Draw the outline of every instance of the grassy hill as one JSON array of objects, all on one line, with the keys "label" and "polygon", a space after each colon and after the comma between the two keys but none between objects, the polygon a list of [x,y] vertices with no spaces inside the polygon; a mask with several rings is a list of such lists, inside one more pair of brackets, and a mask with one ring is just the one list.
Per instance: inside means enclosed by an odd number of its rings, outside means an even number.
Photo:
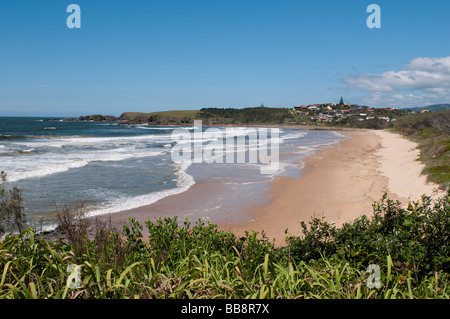
[{"label": "grassy hill", "polygon": [[120,120],[132,123],[147,123],[153,125],[169,125],[192,124],[194,119],[200,119],[206,124],[214,125],[229,124],[280,124],[292,116],[288,108],[252,107],[250,108],[237,109],[233,108],[203,108],[200,110],[189,110],[167,111],[146,113],[134,112],[125,112],[120,116]]},{"label": "grassy hill", "polygon": [[123,113],[120,117],[121,120],[132,121],[146,120],[150,118],[154,119],[158,118],[169,120],[180,121],[184,119],[193,119],[197,117],[199,110],[171,110],[173,111],[149,112],[151,113],[137,112],[127,112]]}]

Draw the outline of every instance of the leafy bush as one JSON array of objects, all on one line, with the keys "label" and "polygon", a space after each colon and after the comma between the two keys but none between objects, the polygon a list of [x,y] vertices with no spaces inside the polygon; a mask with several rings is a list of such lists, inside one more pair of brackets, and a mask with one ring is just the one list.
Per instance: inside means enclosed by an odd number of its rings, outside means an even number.
[{"label": "leafy bush", "polygon": [[6,183],[7,179],[7,175],[3,170],[0,173],[0,237],[4,235],[5,233],[14,231],[15,228],[20,232],[25,228],[26,222],[26,217],[24,212],[24,208],[22,204],[23,200],[21,192],[16,186],[11,189],[7,189]]},{"label": "leafy bush", "polygon": [[105,269],[111,267],[119,270],[126,261],[126,256],[129,252],[130,248],[123,238],[121,233],[112,227],[111,220],[107,222],[95,218],[95,223],[91,225],[87,218],[87,214],[84,206],[84,202],[78,202],[73,205],[64,205],[61,209],[57,209],[57,218],[58,224],[56,232],[59,234],[57,239],[71,246],[76,256],[88,255],[91,261],[99,264],[101,269]]},{"label": "leafy bush", "polygon": [[231,252],[235,239],[233,234],[218,231],[217,226],[209,223],[206,226],[201,220],[192,228],[189,220],[187,220],[180,226],[176,218],[169,218],[159,219],[154,223],[148,220],[146,224],[149,234],[148,246],[151,254],[157,258],[157,262],[172,263],[187,256],[192,252],[201,254],[205,251],[214,251],[218,253],[224,253]]},{"label": "leafy bush", "polygon": [[407,209],[402,208],[399,202],[390,201],[385,194],[381,200],[373,205],[374,211],[372,217],[363,216],[338,228],[323,220],[314,217],[307,227],[303,221],[303,238],[290,238],[288,243],[291,248],[291,253],[296,260],[305,260],[318,259],[322,257],[331,258],[334,254],[358,267],[365,267],[370,264],[379,264],[385,262],[385,256],[389,255],[402,267],[413,270],[418,276],[425,276],[434,271],[450,272],[450,201],[448,195],[432,203],[429,197],[423,195],[422,200],[410,203]]},{"label": "leafy bush", "polygon": [[[205,254],[205,252],[213,252],[220,255],[227,256],[236,256],[240,257],[245,267],[253,271],[260,262],[264,261],[265,255],[273,250],[273,244],[269,243],[265,236],[259,237],[257,232],[246,232],[246,236],[237,239],[234,233],[219,231],[216,225],[199,220],[195,226],[191,227],[191,223],[187,218],[181,226],[176,218],[169,218],[159,219],[154,223],[148,220],[146,223],[149,233],[147,254],[154,256],[156,262],[172,265],[178,262],[179,260],[193,255],[198,256]],[[125,233],[133,236],[133,232],[127,230]]]},{"label": "leafy bush", "polygon": [[[427,196],[420,202],[413,202],[406,208],[401,208],[400,203],[389,200],[386,196],[373,205],[374,213],[371,218],[363,216],[338,228],[322,219],[313,218],[308,224],[302,223],[303,237],[289,239],[285,247],[275,248],[262,233],[248,232],[240,239],[231,233],[218,230],[216,225],[199,221],[193,227],[188,219],[181,224],[176,218],[167,218],[145,223],[150,234],[147,241],[142,237],[143,226],[131,218],[121,234],[106,223],[95,225],[96,232],[86,237],[83,249],[75,248],[67,238],[52,240],[39,236],[30,228],[18,234],[7,235],[0,243],[0,298],[261,298],[450,298],[449,266],[450,200],[448,195],[433,203]],[[379,265],[381,272],[378,287],[369,287],[367,267],[370,263]]]},{"label": "leafy bush", "polygon": [[88,233],[88,224],[86,218],[86,211],[84,208],[84,202],[78,202],[71,206],[65,204],[60,210],[57,206],[57,216],[58,230],[62,235],[67,240],[69,244],[73,246],[76,251],[81,254],[86,253],[86,245]]}]

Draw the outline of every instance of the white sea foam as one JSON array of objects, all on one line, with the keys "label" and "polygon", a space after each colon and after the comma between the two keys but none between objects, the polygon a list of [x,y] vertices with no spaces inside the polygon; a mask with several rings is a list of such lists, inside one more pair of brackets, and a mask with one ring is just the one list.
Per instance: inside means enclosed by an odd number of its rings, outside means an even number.
[{"label": "white sea foam", "polygon": [[71,169],[80,168],[85,166],[92,162],[98,162],[121,161],[133,158],[141,158],[157,156],[166,153],[162,150],[150,150],[133,152],[129,149],[115,149],[104,151],[95,151],[82,153],[64,154],[47,154],[35,156],[33,161],[24,158],[8,157],[9,161],[5,160],[2,165],[8,173],[8,180],[14,182],[29,178],[34,178],[46,176],[67,171]]},{"label": "white sea foam", "polygon": [[[94,161],[121,161],[133,158],[140,158],[157,156],[162,154],[168,152],[169,148],[148,148],[148,144],[158,143],[167,144],[170,142],[170,135],[166,134],[160,134],[156,135],[131,136],[119,137],[86,137],[40,138],[33,141],[10,143],[7,149],[3,144],[0,153],[8,152],[16,152],[10,156],[6,156],[2,157],[2,169],[8,172],[9,176],[9,181],[13,182],[29,178],[41,177],[85,166]],[[29,153],[27,157],[20,156],[21,153]]]},{"label": "white sea foam", "polygon": [[162,127],[156,127],[145,125],[140,125],[138,126],[134,126],[139,129],[152,130],[164,130],[164,131],[176,129],[184,129],[191,130],[194,128],[192,127],[172,126]]},{"label": "white sea foam", "polygon": [[130,145],[130,143],[141,144],[147,142],[170,141],[170,134],[158,134],[156,135],[126,136],[122,137],[78,137],[80,136],[72,137],[48,138],[44,138],[29,142],[21,142],[15,143],[15,145],[27,147],[52,147],[56,148],[69,147],[98,146],[103,146]]},{"label": "white sea foam", "polygon": [[5,154],[10,152],[10,149],[3,145],[0,145],[0,154]]},{"label": "white sea foam", "polygon": [[336,131],[332,131],[333,134],[339,137],[344,138],[349,138],[349,136],[347,136]]},{"label": "white sea foam", "polygon": [[175,173],[176,176],[177,186],[173,188],[150,193],[149,194],[127,197],[117,198],[108,203],[105,204],[100,207],[95,208],[87,213],[90,217],[120,212],[152,204],[168,196],[179,194],[186,191],[195,184],[194,178],[186,172],[187,168],[190,166],[190,162],[178,162],[180,163],[175,163],[178,167]]},{"label": "white sea foam", "polygon": [[[171,137],[171,127],[154,127],[142,125],[131,127],[149,131],[139,131],[149,135],[128,136],[99,136],[95,137],[85,136],[30,136],[30,139],[7,139],[5,146],[0,144],[1,162],[1,168],[8,172],[9,181],[17,181],[46,176],[86,166],[94,162],[116,162],[107,164],[109,169],[112,164],[121,168],[130,168],[132,173],[136,174],[135,170],[144,167],[147,159],[142,160],[140,165],[136,160],[136,167],[130,167],[120,161],[129,159],[150,157],[147,162],[153,165],[168,165],[159,160],[167,157],[157,157],[171,151],[171,147],[174,143]],[[96,204],[89,213],[92,216],[119,212],[143,206],[152,204],[166,197],[184,192],[195,184],[195,178],[186,172],[190,162],[176,163],[175,181],[177,185],[170,189],[155,191],[149,186],[147,195],[123,195],[116,189],[100,184],[91,185],[93,192],[99,192],[95,197]],[[312,135],[312,139],[301,139],[310,131],[304,130],[280,129],[278,139],[274,141],[286,146],[289,152],[297,152],[301,154],[308,154],[327,144],[331,135],[326,135],[325,141],[321,138],[321,134]],[[202,133],[202,144],[206,158],[212,159],[216,157],[210,152],[215,145],[209,142],[225,138],[226,128],[217,128],[224,133],[218,136],[211,134],[207,131]],[[230,152],[253,151],[258,150],[258,145],[251,137],[246,143],[245,150],[236,149],[237,145],[229,149],[224,149],[223,156]],[[294,168],[298,163],[288,163],[281,161],[280,168],[277,173],[269,176],[264,176],[264,180],[269,180]],[[258,127],[234,127],[233,136],[246,136],[255,129],[258,133]],[[82,190],[91,187],[89,175],[90,169],[79,170],[80,174],[85,174],[87,184],[79,185]],[[261,164],[243,163],[248,169],[259,168]],[[239,183],[249,184],[259,182],[253,180],[249,177],[248,181],[243,179]],[[193,133],[194,127],[185,127],[191,134],[192,139],[196,137]],[[49,180],[59,182],[59,178],[66,177],[62,175]],[[64,194],[57,194],[59,200],[65,200]],[[181,140],[176,143],[191,143],[193,140],[185,141]],[[269,144],[271,130],[267,128]],[[5,154],[7,150],[15,154]],[[224,148],[227,143],[223,140]],[[27,154],[20,154],[32,150]],[[161,167],[166,171],[167,167]],[[154,132],[150,130],[159,130]]]},{"label": "white sea foam", "polygon": [[290,139],[296,139],[303,138],[307,133],[308,132],[303,130],[299,130],[297,131],[285,134],[281,134],[284,132],[280,132],[280,140],[282,141]]}]

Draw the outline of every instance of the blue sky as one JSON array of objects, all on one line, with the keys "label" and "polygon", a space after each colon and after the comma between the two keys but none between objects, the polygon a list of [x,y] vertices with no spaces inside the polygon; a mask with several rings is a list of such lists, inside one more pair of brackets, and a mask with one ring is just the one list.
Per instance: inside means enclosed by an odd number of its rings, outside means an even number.
[{"label": "blue sky", "polygon": [[[209,107],[247,107],[254,106],[287,107],[303,104],[338,102],[341,95],[346,102],[375,106],[408,107],[450,102],[450,1],[356,0],[339,1],[263,0],[134,0],[130,1],[80,0],[0,1],[0,116],[19,115],[48,116],[76,116],[96,113],[118,115],[125,111],[140,111],[144,112]],[[66,7],[73,2],[81,7],[81,29],[68,29]],[[368,29],[366,7],[373,2],[381,7],[381,29]]]}]

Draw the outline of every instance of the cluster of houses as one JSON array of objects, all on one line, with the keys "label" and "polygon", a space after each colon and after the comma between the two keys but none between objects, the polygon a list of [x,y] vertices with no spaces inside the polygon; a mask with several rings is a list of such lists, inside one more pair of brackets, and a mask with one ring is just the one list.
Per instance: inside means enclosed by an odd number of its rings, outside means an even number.
[{"label": "cluster of houses", "polygon": [[342,104],[328,103],[326,104],[317,104],[296,106],[292,107],[292,111],[299,116],[305,117],[314,122],[337,122],[346,119],[356,119],[360,121],[370,120],[376,118],[388,122],[394,119],[393,118],[392,113],[399,110],[396,108],[392,108],[388,107],[384,108],[377,108],[344,103]]}]

